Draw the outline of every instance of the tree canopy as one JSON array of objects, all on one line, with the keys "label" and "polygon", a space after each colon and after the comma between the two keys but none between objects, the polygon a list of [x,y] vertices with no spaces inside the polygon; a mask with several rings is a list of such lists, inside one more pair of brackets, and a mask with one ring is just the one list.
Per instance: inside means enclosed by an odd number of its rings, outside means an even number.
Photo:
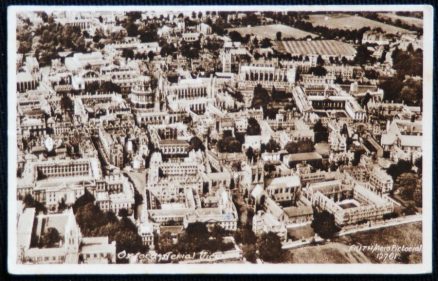
[{"label": "tree canopy", "polygon": [[255,108],[266,107],[271,101],[271,97],[266,89],[261,86],[263,85],[258,84],[254,89],[253,97],[252,102],[252,107]]},{"label": "tree canopy", "polygon": [[260,135],[261,133],[261,128],[258,122],[255,118],[251,117],[248,120],[247,135]]},{"label": "tree canopy", "polygon": [[278,262],[281,260],[282,254],[282,246],[281,241],[278,235],[272,232],[267,232],[269,233],[263,233],[259,238],[257,242],[260,258],[264,260],[264,261],[273,262]]},{"label": "tree canopy", "polygon": [[326,239],[331,238],[333,237],[335,233],[339,231],[339,229],[336,225],[334,216],[327,211],[317,212],[319,211],[314,210],[314,217],[311,226],[316,233],[322,238]]},{"label": "tree canopy", "polygon": [[300,153],[313,152],[314,150],[314,146],[312,141],[308,140],[300,140],[302,141],[294,142],[290,142],[286,144],[285,148],[288,152],[289,153],[293,154],[296,153]]},{"label": "tree canopy", "polygon": [[50,227],[49,227],[40,239],[40,244],[39,246],[43,248],[50,248],[54,247],[60,242],[62,238],[59,232],[56,228]]},{"label": "tree canopy", "polygon": [[189,142],[190,144],[190,149],[196,150],[194,151],[200,150],[204,151],[205,149],[205,147],[200,139],[196,136],[195,136],[191,138]]}]

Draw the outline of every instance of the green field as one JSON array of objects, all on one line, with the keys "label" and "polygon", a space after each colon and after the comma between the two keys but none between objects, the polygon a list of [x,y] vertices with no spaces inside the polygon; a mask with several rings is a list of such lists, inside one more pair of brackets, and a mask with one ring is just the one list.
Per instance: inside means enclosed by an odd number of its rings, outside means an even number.
[{"label": "green field", "polygon": [[422,28],[423,26],[423,19],[412,17],[402,16],[391,13],[378,13],[379,17],[386,18],[390,19],[394,21],[399,20],[403,23],[417,27]]},{"label": "green field", "polygon": [[411,31],[404,29],[391,25],[368,19],[363,17],[350,15],[341,14],[327,15],[318,14],[316,15],[310,15],[308,21],[312,23],[315,26],[324,26],[330,28],[335,28],[349,30],[354,30],[359,29],[363,27],[369,27],[372,29],[377,28],[381,28],[385,32],[393,34],[400,33],[412,33]]},{"label": "green field", "polygon": [[283,263],[335,263],[340,264],[363,263],[384,263],[388,264],[401,263],[405,262],[410,264],[421,263],[422,258],[420,253],[412,253],[405,257],[406,261],[390,259],[382,261],[377,258],[377,251],[373,253],[369,251],[352,248],[352,245],[361,245],[365,246],[377,244],[382,246],[403,245],[407,247],[421,245],[422,237],[422,223],[411,223],[363,232],[359,232],[354,234],[340,237],[320,245],[316,245],[306,246],[285,251],[283,257]]},{"label": "green field", "polygon": [[286,25],[280,24],[271,24],[273,25],[268,25],[248,27],[232,28],[228,29],[229,32],[234,31],[238,31],[243,37],[247,34],[256,36],[260,39],[264,38],[268,38],[272,40],[276,40],[276,36],[277,32],[282,32],[282,38],[288,38],[292,37],[295,39],[303,39],[309,36],[313,38],[317,37],[317,35],[291,27]]},{"label": "green field", "polygon": [[295,241],[296,240],[298,240],[306,238],[313,237],[315,233],[314,232],[310,225],[311,224],[307,224],[302,226],[290,228],[287,229],[288,235],[289,238]]},{"label": "green field", "polygon": [[356,52],[355,48],[350,44],[335,40],[317,40],[311,41],[302,40],[298,41],[281,41],[282,48],[292,55],[295,56],[321,55],[324,56],[335,56],[339,57],[344,56],[348,57],[355,56]]},{"label": "green field", "polygon": [[[342,243],[346,245],[371,245],[376,244],[384,246],[388,246],[397,245],[414,246],[422,244],[422,223],[411,223],[409,224],[405,224],[364,232],[360,232],[350,235],[341,237],[336,239],[336,242]],[[411,253],[409,256],[409,263],[421,263],[422,258],[420,253]],[[364,254],[374,263],[380,263],[375,253],[364,251]],[[399,263],[401,261],[387,260],[383,263]]]},{"label": "green field", "polygon": [[340,264],[363,263],[368,263],[372,262],[361,252],[357,251],[351,251],[349,247],[341,243],[329,243],[322,245],[308,246],[295,249],[291,249],[287,251],[284,255],[284,262],[287,263],[333,263]]}]

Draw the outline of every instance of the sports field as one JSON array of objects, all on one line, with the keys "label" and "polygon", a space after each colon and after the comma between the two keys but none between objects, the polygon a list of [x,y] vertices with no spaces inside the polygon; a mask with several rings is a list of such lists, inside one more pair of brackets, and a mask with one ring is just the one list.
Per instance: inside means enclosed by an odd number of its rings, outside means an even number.
[{"label": "sports field", "polygon": [[348,30],[352,30],[359,29],[363,27],[369,27],[372,29],[377,28],[381,28],[385,32],[393,34],[402,33],[413,33],[411,31],[394,26],[376,21],[368,19],[363,17],[350,15],[341,14],[327,15],[322,15],[318,14],[316,15],[310,15],[308,21],[312,23],[315,26],[324,26],[330,28],[335,28]]},{"label": "sports field", "polygon": [[403,23],[410,25],[412,25],[419,28],[423,27],[423,19],[412,17],[403,16],[397,15],[393,13],[378,13],[379,17],[386,18],[388,18],[394,21],[399,20]]},{"label": "sports field", "polygon": [[282,41],[283,48],[293,56],[305,56],[310,55],[343,56],[348,57],[355,56],[356,52],[355,48],[350,44],[334,40],[317,40],[313,41]]},{"label": "sports field", "polygon": [[349,246],[339,243],[335,243],[331,242],[323,245],[310,246],[300,247],[302,248],[291,249],[286,252],[285,253],[283,258],[285,263],[312,263],[319,264],[323,263],[338,264],[371,263],[370,261],[362,252],[358,251],[352,251]]},{"label": "sports field", "polygon": [[280,24],[271,24],[273,25],[268,25],[249,27],[231,28],[227,31],[235,31],[239,32],[243,36],[247,35],[245,34],[256,35],[260,39],[264,38],[268,38],[272,40],[276,40],[276,36],[277,32],[282,32],[282,38],[286,38],[303,39],[309,36],[313,38],[317,37],[317,35],[291,27],[286,25]]}]

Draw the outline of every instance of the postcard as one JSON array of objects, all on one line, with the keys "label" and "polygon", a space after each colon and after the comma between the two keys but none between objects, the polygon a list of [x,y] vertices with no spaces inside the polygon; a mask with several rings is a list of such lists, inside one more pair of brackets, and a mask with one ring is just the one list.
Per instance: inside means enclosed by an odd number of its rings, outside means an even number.
[{"label": "postcard", "polygon": [[101,274],[320,273],[416,274],[432,272],[432,241],[433,7],[423,5],[344,5],[340,6],[9,6],[8,14],[8,267],[11,274]]}]

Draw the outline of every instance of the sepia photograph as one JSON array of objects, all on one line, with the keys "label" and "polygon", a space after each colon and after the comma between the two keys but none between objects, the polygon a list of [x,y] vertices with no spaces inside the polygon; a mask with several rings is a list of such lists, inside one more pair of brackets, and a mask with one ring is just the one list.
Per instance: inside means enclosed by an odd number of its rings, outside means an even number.
[{"label": "sepia photograph", "polygon": [[8,268],[14,274],[117,273],[121,274],[188,273],[424,273],[432,271],[432,146],[433,8],[429,6],[350,6],[11,6],[8,10]]}]

